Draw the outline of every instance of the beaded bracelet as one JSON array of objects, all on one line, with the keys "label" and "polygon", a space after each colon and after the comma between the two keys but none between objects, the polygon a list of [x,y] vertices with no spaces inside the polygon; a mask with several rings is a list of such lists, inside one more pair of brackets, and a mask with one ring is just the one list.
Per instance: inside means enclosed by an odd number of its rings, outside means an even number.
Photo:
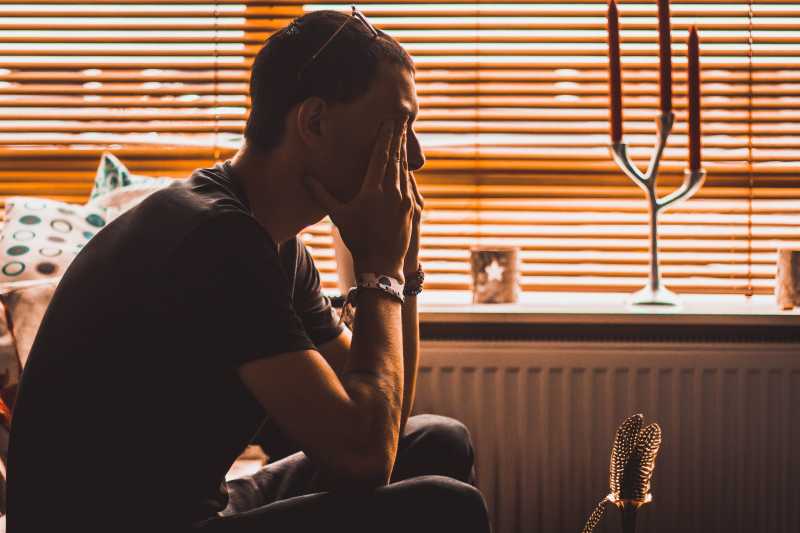
[{"label": "beaded bracelet", "polygon": [[403,293],[406,296],[416,295],[423,291],[424,273],[420,264],[414,274],[406,278]]}]

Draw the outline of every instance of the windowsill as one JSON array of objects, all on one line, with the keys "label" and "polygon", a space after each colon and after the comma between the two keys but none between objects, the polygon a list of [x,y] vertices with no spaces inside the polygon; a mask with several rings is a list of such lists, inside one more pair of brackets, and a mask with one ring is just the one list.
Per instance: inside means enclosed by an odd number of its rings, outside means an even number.
[{"label": "windowsill", "polygon": [[424,291],[418,297],[420,337],[423,341],[438,340],[501,340],[584,341],[734,343],[787,342],[800,345],[800,309],[785,311],[778,309],[773,295],[760,295],[749,298],[739,295],[714,295],[692,294],[681,295],[681,307],[644,306],[632,309],[626,305],[629,293],[564,293],[530,292],[521,294],[519,303],[512,304],[472,304],[470,291]]},{"label": "windowsill", "polygon": [[421,322],[428,322],[557,323],[647,324],[736,325],[771,325],[800,326],[800,309],[785,311],[779,310],[773,295],[758,295],[748,298],[741,295],[715,295],[693,294],[681,295],[682,305],[676,308],[663,306],[641,306],[633,309],[626,305],[627,293],[584,293],[580,294],[533,292],[521,293],[519,302],[514,304],[471,304],[471,294],[467,291],[438,291],[419,294],[418,301]]},{"label": "windowsill", "polygon": [[558,342],[657,342],[702,343],[800,343],[800,310],[784,311],[778,309],[773,296],[756,296],[749,298],[738,295],[683,295],[681,308],[669,308],[654,306],[633,309],[626,306],[628,294],[612,293],[524,293],[517,304],[472,304],[470,292],[465,291],[422,293],[419,298],[421,340],[530,340]]}]

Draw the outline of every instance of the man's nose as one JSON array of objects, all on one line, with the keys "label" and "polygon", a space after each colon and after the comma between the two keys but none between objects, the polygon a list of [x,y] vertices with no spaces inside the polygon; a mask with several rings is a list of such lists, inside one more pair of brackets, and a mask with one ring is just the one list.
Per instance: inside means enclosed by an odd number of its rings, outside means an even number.
[{"label": "man's nose", "polygon": [[416,133],[411,130],[407,143],[407,153],[409,170],[413,171],[417,171],[423,167],[426,160]]}]

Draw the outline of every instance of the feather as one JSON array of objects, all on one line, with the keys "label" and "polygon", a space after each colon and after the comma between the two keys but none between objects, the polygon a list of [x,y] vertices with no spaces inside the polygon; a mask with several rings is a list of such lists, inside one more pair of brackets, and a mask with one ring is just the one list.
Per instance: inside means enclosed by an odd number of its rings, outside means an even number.
[{"label": "feather", "polygon": [[661,430],[658,424],[652,423],[642,430],[637,437],[632,454],[623,475],[620,495],[622,499],[644,500],[650,490],[650,483],[655,464],[655,460],[661,444]]},{"label": "feather", "polygon": [[581,533],[592,533],[594,529],[603,517],[605,510],[605,505],[609,502],[608,498],[605,498],[598,503],[598,504],[591,514],[584,527]]},{"label": "feather", "polygon": [[622,482],[626,467],[634,450],[638,435],[643,423],[643,414],[635,414],[624,421],[617,430],[611,453],[610,470],[610,489],[612,494],[619,500],[622,487]]}]

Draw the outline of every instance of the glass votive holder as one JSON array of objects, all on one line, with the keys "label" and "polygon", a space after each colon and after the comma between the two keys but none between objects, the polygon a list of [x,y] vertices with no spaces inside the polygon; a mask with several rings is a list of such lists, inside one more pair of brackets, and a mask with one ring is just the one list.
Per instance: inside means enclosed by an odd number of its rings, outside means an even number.
[{"label": "glass votive holder", "polygon": [[779,307],[785,310],[790,310],[796,307],[800,307],[800,250],[788,249],[779,249],[777,255],[777,264],[775,288],[776,299]]},{"label": "glass votive holder", "polygon": [[520,269],[519,248],[514,246],[474,246],[470,249],[471,258],[472,303],[515,303],[519,300],[520,284]]}]

